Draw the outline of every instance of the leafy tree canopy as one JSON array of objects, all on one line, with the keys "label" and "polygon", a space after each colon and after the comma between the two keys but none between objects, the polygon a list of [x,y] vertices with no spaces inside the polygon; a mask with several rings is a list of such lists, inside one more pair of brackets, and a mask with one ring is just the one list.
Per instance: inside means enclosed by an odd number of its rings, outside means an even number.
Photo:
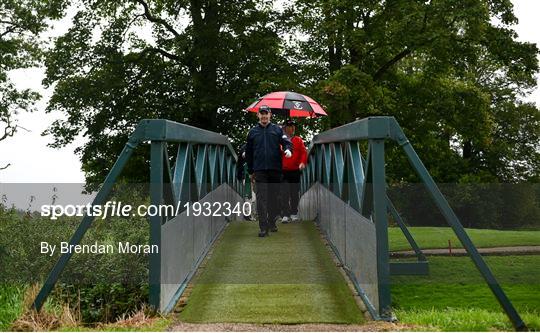
[{"label": "leafy tree canopy", "polygon": [[[301,50],[295,57],[308,63],[303,72],[313,96],[325,103],[329,112],[327,128],[372,115],[394,115],[438,181],[446,182],[538,180],[540,175],[540,111],[532,104],[520,100],[536,86],[535,75],[538,71],[537,45],[517,41],[517,35],[511,27],[517,23],[510,0],[487,0],[377,1],[325,0],[313,1],[299,0],[288,9],[298,31],[309,37],[298,42],[294,49]],[[406,166],[404,155],[392,154],[389,172],[396,181],[416,179]]]},{"label": "leafy tree canopy", "polygon": [[[29,90],[20,90],[16,88],[9,78],[8,74],[11,70],[31,67],[37,65],[40,58],[40,43],[38,37],[48,26],[48,19],[56,19],[61,17],[63,9],[62,1],[52,0],[47,2],[30,0],[2,0],[0,4],[0,127],[0,141],[14,135],[18,127],[16,117],[19,110],[30,110],[32,104],[40,95]],[[0,166],[0,170],[6,168],[8,166]]]},{"label": "leafy tree canopy", "polygon": [[[478,182],[540,180],[540,112],[533,104],[521,102],[523,97],[537,86],[534,75],[538,72],[537,45],[518,41],[513,27],[517,22],[510,0],[391,0],[298,0],[286,3],[283,11],[277,13],[271,1],[239,1],[193,0],[189,1],[147,0],[116,1],[106,0],[84,0],[78,5],[72,26],[66,34],[58,38],[46,57],[47,73],[45,84],[56,86],[48,110],[62,110],[67,117],[54,123],[47,132],[55,136],[54,147],[70,143],[80,133],[89,141],[79,149],[88,182],[101,182],[136,123],[142,118],[166,118],[227,134],[239,143],[254,120],[241,111],[255,97],[271,91],[285,89],[309,94],[324,104],[329,114],[318,126],[329,128],[371,115],[391,115],[396,117],[436,180],[443,182]],[[415,177],[406,166],[406,158],[390,145],[388,172],[394,181],[415,181]],[[141,173],[148,156],[141,153],[137,165],[127,171],[131,181],[146,181],[147,172]]]},{"label": "leafy tree canopy", "polygon": [[[88,143],[79,149],[88,182],[101,182],[118,153],[139,120],[146,118],[165,118],[223,133],[240,142],[253,120],[242,111],[259,93],[294,86],[286,73],[294,67],[284,57],[278,32],[279,18],[268,1],[147,1],[143,0],[123,1],[86,1],[82,3],[73,19],[73,25],[66,34],[60,37],[47,55],[47,73],[45,83],[49,85],[57,84],[48,109],[63,111],[68,117],[64,120],[58,120],[46,131],[56,138],[52,146],[61,146],[71,141],[80,133],[87,137]],[[148,176],[136,165],[128,176],[133,181],[143,181]],[[145,163],[146,158],[143,154],[138,163]]]}]

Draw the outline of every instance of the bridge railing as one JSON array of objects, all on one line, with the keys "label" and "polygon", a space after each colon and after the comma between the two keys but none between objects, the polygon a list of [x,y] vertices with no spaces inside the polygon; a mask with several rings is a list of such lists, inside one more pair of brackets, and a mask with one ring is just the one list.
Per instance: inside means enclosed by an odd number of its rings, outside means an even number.
[{"label": "bridge railing", "polygon": [[[300,213],[304,219],[315,219],[324,233],[337,256],[343,265],[374,318],[388,320],[392,319],[390,284],[390,275],[399,274],[425,274],[429,271],[425,257],[409,232],[387,195],[387,188],[385,168],[385,141],[391,140],[397,143],[404,151],[411,165],[418,175],[443,216],[462,244],[516,329],[524,329],[525,325],[462,226],[458,218],[430,175],[397,122],[393,117],[370,117],[332,129],[315,136],[310,146],[308,165],[302,172],[301,187]],[[393,263],[389,262],[388,219],[389,213],[393,216],[418,257],[418,262],[408,263]],[[367,152],[364,160],[360,147],[360,142],[367,142]]]},{"label": "bridge railing", "polygon": [[[150,204],[156,206],[167,204],[181,208],[174,211],[179,215],[156,215],[149,218],[150,239],[149,245],[156,245],[159,251],[149,253],[149,304],[154,308],[166,312],[171,310],[210,247],[226,224],[234,215],[224,216],[189,216],[185,204],[213,202],[244,203],[241,195],[245,189],[236,177],[236,165],[237,157],[227,137],[217,133],[166,120],[142,120],[133,132],[99,190],[92,203],[93,206],[102,205],[108,198],[115,183],[131,156],[136,147],[144,143],[150,143]],[[34,308],[39,310],[52,290],[73,253],[68,252],[61,255],[49,275],[33,304]],[[71,246],[79,244],[94,220],[93,216],[85,215],[69,242]],[[170,158],[168,151],[170,145],[177,145],[175,159]]]}]

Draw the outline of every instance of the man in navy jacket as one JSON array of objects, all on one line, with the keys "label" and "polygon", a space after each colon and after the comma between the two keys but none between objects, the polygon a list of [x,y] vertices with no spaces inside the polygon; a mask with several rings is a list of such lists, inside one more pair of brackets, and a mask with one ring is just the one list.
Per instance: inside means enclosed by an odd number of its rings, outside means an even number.
[{"label": "man in navy jacket", "polygon": [[254,127],[249,131],[245,150],[248,169],[251,178],[254,178],[256,183],[257,209],[260,230],[259,237],[263,237],[268,236],[268,231],[276,232],[277,228],[275,222],[278,213],[279,205],[277,201],[281,179],[282,169],[282,157],[281,152],[283,148],[285,158],[290,158],[292,155],[292,144],[283,131],[281,127],[270,122],[271,116],[271,111],[268,106],[264,105],[259,108],[257,115],[259,120],[258,125]]}]

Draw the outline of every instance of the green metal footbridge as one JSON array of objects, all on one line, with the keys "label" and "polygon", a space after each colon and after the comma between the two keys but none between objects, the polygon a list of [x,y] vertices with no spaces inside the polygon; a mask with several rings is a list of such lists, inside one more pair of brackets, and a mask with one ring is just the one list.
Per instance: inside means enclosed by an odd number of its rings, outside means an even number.
[{"label": "green metal footbridge", "polygon": [[[299,212],[303,220],[314,220],[326,238],[373,319],[378,320],[392,320],[390,275],[428,274],[428,261],[409,232],[387,194],[385,171],[385,142],[394,141],[401,147],[438,208],[460,241],[516,329],[525,330],[526,326],[465,231],[456,215],[430,175],[397,122],[393,117],[369,117],[316,135],[309,148],[309,164],[302,174]],[[213,132],[166,120],[142,120],[137,126],[95,197],[92,205],[101,205],[107,200],[115,182],[137,146],[144,144],[150,145],[150,197],[152,205],[169,204],[175,205],[179,202],[201,203],[228,202],[232,204],[244,202],[246,188],[236,177],[237,157],[227,137]],[[225,216],[192,217],[185,210],[174,216],[154,216],[149,218],[150,237],[149,244],[158,246],[160,251],[149,256],[149,305],[164,313],[172,310],[215,241],[232,218]],[[416,253],[417,262],[395,263],[389,261],[388,216],[393,217]],[[40,310],[73,253],[64,253],[54,266],[33,304],[35,310]],[[69,241],[72,246],[80,243],[95,217],[86,215]],[[168,156],[168,149],[172,144],[177,152],[173,159]],[[367,152],[361,153],[361,142],[367,142]]]}]

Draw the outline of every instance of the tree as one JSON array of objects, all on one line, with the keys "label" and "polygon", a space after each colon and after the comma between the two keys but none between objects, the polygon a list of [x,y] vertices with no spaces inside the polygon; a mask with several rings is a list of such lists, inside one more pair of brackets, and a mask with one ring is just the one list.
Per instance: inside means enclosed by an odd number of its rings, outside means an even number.
[{"label": "tree", "polygon": [[[73,19],[73,25],[66,34],[58,38],[46,58],[47,69],[45,83],[48,87],[57,84],[47,110],[60,110],[67,116],[65,120],[58,120],[45,132],[55,136],[52,146],[59,147],[70,142],[80,133],[89,141],[78,149],[88,183],[100,184],[138,121],[145,118],[164,118],[223,133],[238,142],[245,138],[246,132],[253,120],[242,111],[257,95],[292,85],[289,73],[294,69],[285,59],[281,51],[281,40],[278,33],[276,16],[269,1],[229,1],[207,0],[176,1],[164,0],[154,1],[136,0],[119,2],[94,0],[83,2]],[[128,179],[143,182],[148,179],[147,168],[142,167],[149,155],[141,153],[126,172]]]},{"label": "tree", "polygon": [[[0,142],[14,135],[19,127],[16,116],[19,110],[32,110],[32,105],[39,97],[38,93],[27,90],[20,90],[16,88],[9,78],[8,73],[13,70],[30,67],[38,64],[40,57],[40,43],[38,37],[40,33],[47,29],[48,25],[45,19],[55,19],[61,16],[63,8],[63,1],[53,0],[49,1],[13,0],[5,0],[0,3],[0,125]],[[0,170],[7,168],[10,164],[0,166]]]},{"label": "tree", "polygon": [[[523,102],[519,99],[536,86],[534,75],[538,72],[538,48],[534,44],[519,42],[512,26],[517,23],[510,0],[425,1],[323,0],[314,1],[298,0],[290,7],[290,14],[306,41],[298,40],[294,48],[303,52],[295,54],[295,61],[310,64],[303,73],[303,82],[310,82],[308,89],[328,107],[330,116],[326,125],[332,127],[360,118],[372,115],[391,115],[396,117],[436,180],[440,182],[463,182],[521,181],[538,179],[540,172],[540,153],[538,149],[540,138],[540,112],[534,105]],[[398,149],[390,147],[388,172],[394,181],[416,181],[403,155],[398,154]]]}]

